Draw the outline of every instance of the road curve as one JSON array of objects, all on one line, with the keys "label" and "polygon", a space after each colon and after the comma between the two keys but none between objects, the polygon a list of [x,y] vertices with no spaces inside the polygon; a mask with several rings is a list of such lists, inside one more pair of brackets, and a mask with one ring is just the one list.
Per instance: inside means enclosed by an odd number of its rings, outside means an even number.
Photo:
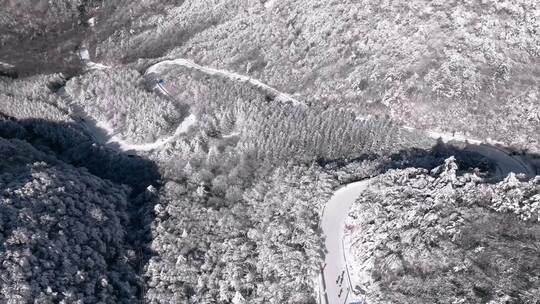
[{"label": "road curve", "polygon": [[[189,114],[178,126],[175,131],[172,135],[160,138],[153,142],[149,143],[140,144],[136,144],[130,143],[117,136],[112,133],[112,129],[109,129],[109,138],[106,143],[107,144],[117,145],[120,150],[125,151],[151,151],[163,146],[168,143],[172,141],[176,138],[181,134],[187,132],[192,125],[196,123],[197,120],[195,114]],[[104,129],[108,127],[102,124],[98,124],[98,126]]]},{"label": "road curve", "polygon": [[[193,114],[191,114],[185,118],[177,127],[175,131],[172,135],[160,138],[155,141],[150,143],[136,144],[125,140],[117,135],[115,130],[108,123],[101,121],[97,121],[91,117],[79,106],[73,101],[72,97],[68,95],[64,88],[62,88],[56,93],[66,101],[70,108],[68,112],[71,118],[80,123],[96,142],[118,150],[126,152],[135,151],[150,151],[161,147],[177,138],[181,134],[187,132],[191,126],[197,122],[197,117]],[[166,91],[162,93],[169,94]]]},{"label": "road curve", "polygon": [[[325,240],[326,254],[323,268],[321,281],[319,289],[322,294],[323,303],[327,304],[350,303],[355,299],[348,278],[347,268],[342,240],[344,235],[344,225],[345,219],[351,206],[361,194],[365,190],[370,186],[371,178],[361,181],[349,184],[337,190],[325,206],[321,221],[322,228]],[[530,166],[517,157],[510,155],[510,153],[502,148],[496,146],[479,143],[480,144],[467,144],[463,150],[478,153],[495,162],[497,167],[497,175],[503,177],[512,172],[517,173],[522,173],[529,176],[533,176],[537,173]],[[336,281],[339,276],[344,277],[339,279],[342,284]],[[342,290],[341,297],[339,291]],[[478,143],[475,139],[473,142]]]},{"label": "road curve", "polygon": [[504,177],[511,172],[518,173],[522,173],[528,176],[535,176],[536,172],[530,165],[526,163],[518,157],[510,155],[510,152],[505,150],[506,149],[493,145],[480,144],[478,145],[469,144],[465,146],[464,150],[467,151],[475,152],[485,157],[494,161],[497,167],[497,175],[500,177]]},{"label": "road curve", "polygon": [[165,60],[153,65],[147,69],[145,74],[149,74],[153,73],[158,74],[168,66],[178,66],[190,68],[212,76],[218,76],[229,79],[234,81],[245,82],[263,91],[271,96],[278,101],[288,103],[299,106],[304,106],[306,105],[287,94],[283,93],[272,87],[256,79],[243,75],[232,72],[199,65],[190,60],[182,58],[172,60]]},{"label": "road curve", "polygon": [[[350,208],[363,191],[367,189],[371,179],[361,181],[349,184],[337,190],[331,198],[326,204],[321,223],[322,230],[325,236],[325,245],[327,252],[325,259],[325,266],[323,270],[322,276],[326,286],[326,290],[322,289],[323,297],[328,303],[344,303],[346,296],[348,293],[349,284],[346,277],[337,282],[337,279],[343,275],[347,276],[346,271],[341,239],[342,240],[344,233],[344,222]],[[339,296],[341,288],[342,290],[341,296]]]},{"label": "road curve", "polygon": [[[152,143],[138,144],[131,143],[123,139],[116,135],[114,129],[105,122],[95,121],[84,112],[81,107],[76,107],[74,102],[66,92],[61,90],[57,93],[72,106],[71,116],[77,121],[81,123],[86,130],[99,142],[108,146],[124,151],[150,151],[160,147],[175,139],[179,134],[184,133],[197,121],[196,117],[192,114],[185,118],[183,122],[178,127],[173,135],[161,138]],[[168,66],[181,66],[197,70],[211,76],[218,76],[241,82],[246,82],[272,96],[275,100],[299,106],[305,106],[305,104],[295,99],[289,95],[281,92],[258,80],[253,78],[228,71],[216,69],[199,65],[188,59],[179,58],[172,60],[165,60],[153,65],[146,70],[145,75],[155,74],[157,75]],[[86,71],[97,69],[107,69],[112,67],[89,61],[86,63]],[[164,95],[174,98],[160,82],[153,89]]]}]

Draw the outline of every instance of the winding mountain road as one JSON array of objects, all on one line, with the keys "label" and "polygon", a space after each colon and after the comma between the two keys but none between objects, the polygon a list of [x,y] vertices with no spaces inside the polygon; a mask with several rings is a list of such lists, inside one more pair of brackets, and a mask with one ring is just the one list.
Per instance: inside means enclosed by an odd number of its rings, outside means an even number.
[{"label": "winding mountain road", "polygon": [[256,79],[247,76],[224,70],[199,65],[190,60],[182,58],[171,60],[165,60],[153,65],[147,69],[146,74],[148,75],[152,73],[159,74],[168,66],[179,66],[193,69],[208,75],[223,77],[235,81],[247,83],[259,89],[274,98],[275,100],[286,103],[290,103],[297,106],[306,106],[306,105],[287,94],[283,93],[272,87]]},{"label": "winding mountain road", "polygon": [[[351,283],[348,278],[347,267],[343,246],[344,222],[350,207],[362,193],[369,187],[371,179],[361,181],[349,184],[336,191],[332,197],[325,206],[321,221],[327,253],[325,257],[325,263],[322,269],[319,282],[320,295],[322,302],[328,304],[361,302],[361,298],[356,298],[352,292]],[[485,141],[471,138],[461,135],[450,134],[433,131],[422,131],[406,126],[402,128],[409,131],[419,131],[429,137],[447,142],[453,141],[462,143],[466,143],[464,150],[478,153],[494,161],[497,166],[497,175],[504,176],[511,172],[522,173],[532,176],[537,174],[531,167],[520,159],[512,156],[503,148],[495,146],[502,143],[489,140]],[[188,59],[179,58],[172,60],[165,60],[151,66],[146,70],[145,75],[158,75],[171,66],[180,66],[196,70],[211,76],[217,76],[240,82],[248,83],[273,97],[277,101],[305,107],[306,105],[287,94],[283,93],[268,85],[250,77],[232,72],[199,65]],[[121,150],[149,151],[160,147],[169,142],[182,133],[187,131],[191,125],[196,122],[196,117],[192,115],[188,116],[178,127],[173,135],[159,139],[153,143],[141,144],[132,144],[116,136],[113,129],[103,122],[97,122],[89,123],[91,117],[85,117],[84,112],[79,112],[80,121],[103,142],[116,145]],[[153,89],[169,97],[173,97],[160,82]],[[107,68],[109,67],[93,63],[89,68]]]},{"label": "winding mountain road", "polygon": [[[177,138],[180,134],[185,133],[198,121],[194,114],[191,114],[185,118],[177,127],[172,135],[162,137],[153,142],[140,144],[132,143],[118,136],[116,130],[106,122],[96,120],[85,112],[83,108],[79,106],[65,90],[65,88],[62,88],[56,92],[69,106],[69,111],[66,110],[69,116],[80,124],[93,139],[94,141],[109,147],[126,152],[137,151],[151,151],[161,147]],[[165,94],[169,94],[166,90],[161,92]]]},{"label": "winding mountain road", "polygon": [[[160,138],[155,141],[150,143],[138,144],[132,143],[118,136],[115,131],[107,122],[101,121],[97,121],[85,113],[81,107],[77,107],[70,96],[64,90],[60,90],[58,94],[71,105],[71,114],[72,118],[80,123],[92,136],[96,141],[111,147],[124,151],[150,151],[161,147],[175,139],[181,134],[186,132],[197,121],[196,116],[192,114],[185,118],[172,135]],[[291,104],[297,106],[306,106],[305,104],[295,99],[289,95],[281,92],[270,86],[256,79],[229,71],[212,68],[199,65],[188,59],[180,58],[172,60],[165,60],[151,66],[146,70],[145,75],[158,75],[169,66],[181,66],[199,71],[208,75],[226,78],[235,81],[247,83],[255,87],[269,95],[278,101]],[[87,60],[85,71],[100,69],[111,69],[112,67],[97,63]],[[170,98],[174,98],[172,94],[159,82],[153,89]]]},{"label": "winding mountain road", "polygon": [[[353,287],[349,281],[345,253],[343,246],[344,226],[345,219],[351,206],[356,200],[369,186],[371,179],[361,181],[349,184],[337,190],[325,206],[321,221],[327,253],[325,257],[325,263],[321,274],[319,291],[324,304],[353,303],[362,303],[362,299],[352,293]],[[516,156],[512,156],[509,152],[497,146],[484,144],[480,140],[464,138],[467,143],[463,150],[478,153],[495,162],[498,176],[503,177],[512,172],[525,174],[529,176],[536,176],[536,171],[529,165]],[[456,138],[452,135],[427,131],[426,136],[450,142]],[[458,137],[456,142],[464,141],[463,137]]]},{"label": "winding mountain road", "polygon": [[114,130],[104,123],[98,123],[97,126],[102,128],[108,130],[110,135],[105,144],[113,145],[117,145],[120,150],[125,151],[149,151],[154,150],[161,147],[177,138],[181,134],[187,132],[192,125],[196,123],[197,120],[195,114],[190,114],[179,124],[173,134],[165,137],[162,137],[153,142],[149,143],[140,144],[136,144],[126,141],[114,134]]},{"label": "winding mountain road", "polygon": [[363,191],[367,189],[371,180],[369,179],[346,185],[335,192],[331,199],[326,204],[322,219],[322,229],[325,236],[325,245],[327,252],[325,259],[325,266],[323,269],[321,280],[323,285],[322,291],[325,304],[346,303],[349,292],[349,282],[345,277],[341,279],[342,276],[347,276],[346,272],[344,256],[344,251],[342,245],[342,240],[344,233],[344,222],[350,208]]}]

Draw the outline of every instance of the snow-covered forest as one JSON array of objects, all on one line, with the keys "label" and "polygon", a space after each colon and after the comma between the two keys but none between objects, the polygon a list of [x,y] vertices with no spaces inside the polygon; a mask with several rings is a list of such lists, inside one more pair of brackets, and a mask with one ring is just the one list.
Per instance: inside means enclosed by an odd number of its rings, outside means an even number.
[{"label": "snow-covered forest", "polygon": [[[158,5],[129,5],[108,10],[115,20],[124,20],[116,23],[115,33],[96,48],[96,57],[111,61],[120,60],[134,61],[142,57],[185,57],[205,65],[224,68],[259,78],[284,92],[295,93],[318,105],[337,104],[346,105],[359,113],[383,113],[402,123],[448,131],[462,130],[480,137],[491,137],[523,148],[534,149],[539,143],[540,109],[538,103],[538,78],[540,7],[535,0],[473,1],[437,1],[417,0],[404,3],[397,1],[240,1],[224,0],[219,2],[184,1],[180,7],[175,3],[162,2]],[[108,22],[103,27],[111,28]]]},{"label": "snow-covered forest", "polygon": [[[341,170],[338,164],[329,169],[317,163],[284,162],[293,155],[276,155],[279,159],[258,152],[259,146],[246,152],[243,145],[236,147],[226,138],[224,143],[209,140],[193,147],[191,151],[179,150],[169,158],[159,155],[162,165],[162,182],[147,172],[149,165],[106,148],[97,148],[76,124],[62,122],[54,123],[37,119],[16,119],[5,118],[0,126],[2,137],[41,157],[19,160],[18,167],[3,166],[6,176],[5,189],[17,192],[19,201],[35,203],[25,207],[36,218],[51,208],[45,195],[58,204],[76,204],[72,196],[79,191],[107,193],[89,188],[84,178],[93,178],[102,184],[104,178],[119,184],[106,183],[121,201],[117,203],[109,199],[96,197],[91,200],[107,206],[85,207],[86,212],[94,212],[119,226],[105,236],[98,236],[122,245],[126,252],[114,256],[113,260],[122,259],[126,274],[113,274],[117,280],[127,280],[124,287],[110,281],[110,294],[95,295],[79,291],[80,285],[72,287],[73,293],[64,294],[64,285],[52,286],[46,282],[33,286],[23,294],[13,294],[14,299],[27,299],[30,295],[43,294],[51,299],[89,299],[100,296],[111,302],[140,298],[141,292],[150,303],[184,302],[185,298],[208,303],[217,298],[226,303],[238,294],[248,301],[281,303],[291,300],[298,303],[314,302],[313,278],[317,273],[323,252],[318,224],[321,208],[340,179],[365,177],[376,173],[382,158],[354,163]],[[21,167],[38,172],[20,176],[29,179],[29,187],[38,187],[43,194],[36,190],[29,190],[36,199],[24,196],[10,184],[24,186],[28,182],[16,182]],[[41,229],[42,225],[26,227],[26,222],[12,221],[5,222],[6,235],[10,235],[10,229]],[[71,225],[68,218],[62,216],[54,221],[50,229]],[[29,240],[20,244],[33,260],[31,246],[39,246]],[[85,275],[79,284],[107,284]],[[81,246],[58,242],[57,249],[69,252],[68,247]],[[10,155],[27,155],[26,150],[2,151]],[[25,277],[38,280],[43,273],[38,271]],[[62,182],[69,181],[75,188],[62,189]],[[63,179],[56,172],[76,172]],[[5,191],[3,204],[7,204],[12,195]],[[96,224],[84,223],[76,227],[88,229]],[[93,219],[73,209],[72,215]],[[60,280],[62,273],[52,270],[55,280]],[[201,142],[206,137],[201,134],[191,142]],[[159,190],[144,185],[154,183]],[[15,283],[4,280],[7,288]],[[99,274],[99,268],[88,266]],[[76,169],[65,163],[85,168]],[[62,195],[48,189],[58,189]],[[103,267],[118,267],[106,263]],[[286,164],[275,167],[278,161]],[[123,192],[113,191],[118,186]],[[49,161],[40,163],[42,157]],[[288,288],[281,287],[285,281]],[[52,241],[48,236],[43,241]]]},{"label": "snow-covered forest", "polygon": [[540,179],[524,180],[513,173],[499,183],[488,183],[476,174],[459,172],[454,159],[450,157],[440,166],[430,171],[416,168],[393,170],[376,178],[373,187],[358,199],[351,209],[346,221],[347,233],[345,237],[346,245],[350,250],[351,279],[358,289],[364,291],[367,303],[429,303],[436,299],[436,303],[535,303],[540,297],[539,281],[540,253]]},{"label": "snow-covered forest", "polygon": [[168,99],[147,91],[144,78],[135,71],[128,69],[108,69],[93,72],[69,81],[66,86],[66,92],[75,103],[65,105],[66,108],[80,107],[87,114],[94,119],[110,126],[123,137],[133,142],[151,142],[162,136],[174,131],[175,126],[186,117],[188,111],[187,106],[180,103],[175,103]]},{"label": "snow-covered forest", "polygon": [[127,246],[127,233],[129,225],[128,209],[131,189],[127,186],[113,183],[89,173],[87,169],[71,166],[59,159],[52,152],[38,149],[24,140],[27,131],[19,125],[2,120],[0,132],[4,138],[0,138],[0,150],[2,157],[0,161],[0,189],[2,193],[0,202],[0,303],[68,303],[129,302],[135,300],[137,287],[136,250]]},{"label": "snow-covered forest", "polygon": [[[535,303],[539,298],[540,157],[539,46],[540,6],[533,0],[467,1],[261,1],[95,0],[22,1],[0,0],[0,304],[9,303],[299,303],[417,303]],[[350,200],[351,208],[329,204],[340,190],[361,182],[363,188]],[[334,235],[323,224],[327,216]],[[329,240],[339,240],[337,247],[328,246]]]}]

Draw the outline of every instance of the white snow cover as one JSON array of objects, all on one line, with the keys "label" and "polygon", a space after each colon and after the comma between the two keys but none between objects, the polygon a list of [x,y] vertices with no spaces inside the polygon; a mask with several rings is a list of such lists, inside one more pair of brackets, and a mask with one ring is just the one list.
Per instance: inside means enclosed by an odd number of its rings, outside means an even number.
[{"label": "white snow cover", "polygon": [[112,67],[99,63],[96,63],[91,61],[89,62],[88,62],[86,66],[87,70],[97,70],[108,69]]},{"label": "white snow cover", "polygon": [[277,0],[269,0],[265,2],[264,5],[266,9],[270,9],[274,7],[277,2]]},{"label": "white snow cover", "polygon": [[272,95],[277,100],[281,102],[289,102],[295,105],[305,106],[306,105],[287,94],[283,93],[256,79],[254,79],[248,76],[242,75],[232,72],[199,65],[190,60],[182,58],[162,61],[148,68],[146,74],[153,73],[159,74],[166,66],[175,65],[194,69],[209,75],[215,76],[219,76],[233,80],[233,81],[246,82]]},{"label": "white snow cover", "polygon": [[[423,131],[429,138],[440,139],[446,143],[452,141],[468,142],[469,143],[479,145],[483,143],[487,143],[495,145],[504,145],[503,142],[493,140],[489,138],[482,140],[469,137],[457,132],[454,134],[429,130],[425,130],[427,131]],[[403,129],[410,131],[416,131],[418,130],[412,127],[404,126]]]},{"label": "white snow cover", "polygon": [[[355,285],[355,276],[350,276],[352,282],[349,282],[349,276],[346,263],[349,252],[343,248],[344,226],[345,219],[351,206],[361,194],[369,185],[371,179],[361,181],[349,184],[338,190],[326,204],[322,217],[322,227],[325,238],[325,247],[328,252],[325,258],[325,264],[323,272],[323,281],[320,289],[323,294],[323,303],[344,303],[346,297],[348,302],[355,300],[354,295],[351,291]],[[448,134],[429,131],[427,131],[427,136],[438,139],[441,138],[444,142],[453,141],[465,141],[469,143],[465,148],[465,150],[478,153],[489,159],[493,160],[497,166],[497,175],[503,177],[512,172],[517,173],[523,173],[533,177],[536,173],[530,166],[517,157],[510,155],[508,151],[496,146],[484,144],[482,141],[461,136],[452,136]],[[341,285],[335,281],[344,271],[344,277]],[[414,131],[415,129],[408,127],[404,128],[410,131]],[[341,296],[339,298],[340,289],[343,289]]]},{"label": "white snow cover", "polygon": [[[104,121],[96,121],[91,117],[80,107],[72,107],[71,109],[76,117],[80,118],[79,122],[85,126],[86,128],[92,135],[96,141],[114,147],[117,145],[118,149],[124,151],[150,151],[158,148],[170,142],[183,133],[187,132],[191,126],[197,122],[196,115],[192,114],[185,118],[177,127],[173,135],[161,138],[152,143],[136,144],[131,143],[116,135],[115,129],[108,123]],[[65,98],[69,98],[64,90],[58,93]]]},{"label": "white snow cover", "polygon": [[105,122],[98,122],[97,125],[100,128],[106,130],[110,137],[106,143],[107,144],[113,143],[118,145],[120,150],[125,151],[150,151],[158,148],[170,142],[176,138],[181,134],[187,132],[192,125],[196,123],[197,120],[195,115],[192,114],[185,118],[183,122],[179,124],[173,135],[161,138],[151,143],[140,144],[136,144],[130,143],[114,134],[114,129]]},{"label": "white snow cover", "polygon": [[0,62],[0,67],[8,69],[12,69],[16,67],[15,66],[5,62],[1,61]]},{"label": "white snow cover", "polygon": [[[361,181],[349,184],[336,191],[326,205],[322,219],[322,229],[326,237],[325,242],[325,247],[328,252],[325,258],[325,264],[323,273],[323,298],[328,300],[322,303],[344,303],[344,300],[348,293],[347,289],[349,285],[346,268],[345,258],[342,241],[344,234],[344,222],[349,210],[351,206],[361,194],[368,187],[370,180]],[[344,277],[341,285],[335,281],[344,273]],[[340,297],[340,289],[343,290]],[[325,291],[324,286],[327,286]]]},{"label": "white snow cover", "polygon": [[[104,121],[95,121],[95,125],[92,124],[93,118],[83,111],[82,108],[77,108],[76,116],[83,118],[82,122],[90,132],[91,132],[95,139],[110,146],[117,145],[119,150],[126,151],[150,151],[161,147],[175,139],[179,135],[188,131],[191,126],[195,124],[197,120],[196,116],[192,114],[185,118],[182,123],[179,124],[173,135],[157,139],[156,141],[151,143],[137,144],[131,143],[116,135],[114,128]],[[86,70],[101,69],[108,69],[112,67],[90,61],[86,65]],[[164,94],[170,96],[170,93],[162,86],[160,84],[158,89]],[[67,97],[65,92],[63,97]],[[106,134],[102,134],[104,130]]]}]

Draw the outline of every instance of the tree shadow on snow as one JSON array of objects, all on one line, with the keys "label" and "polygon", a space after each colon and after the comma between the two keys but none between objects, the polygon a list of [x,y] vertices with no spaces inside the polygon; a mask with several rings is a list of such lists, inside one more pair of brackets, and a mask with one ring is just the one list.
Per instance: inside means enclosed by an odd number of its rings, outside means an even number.
[{"label": "tree shadow on snow", "polygon": [[376,174],[382,174],[391,169],[403,169],[413,167],[431,170],[444,163],[444,160],[450,157],[455,157],[458,168],[458,174],[471,173],[473,172],[484,178],[485,182],[490,183],[496,183],[504,179],[511,172],[518,173],[524,173],[526,179],[536,176],[540,171],[540,155],[497,145],[483,144],[479,145],[467,143],[445,143],[440,140],[429,149],[414,148],[401,150],[392,154],[387,158],[381,156],[376,154],[365,154],[353,159],[336,159],[328,160],[320,159],[317,161],[320,166],[334,170],[345,167],[353,162],[374,161],[380,161]]},{"label": "tree shadow on snow", "polygon": [[[0,139],[18,139],[29,143],[36,149],[50,156],[50,161],[60,161],[78,168],[85,168],[89,173],[102,179],[111,181],[116,184],[123,184],[129,186],[131,190],[127,210],[129,219],[128,227],[124,227],[126,234],[125,242],[138,257],[133,261],[126,261],[138,273],[137,293],[136,298],[142,300],[144,292],[144,282],[142,278],[142,273],[152,254],[149,248],[151,237],[150,226],[154,218],[154,206],[158,201],[158,193],[160,186],[161,178],[157,165],[151,161],[136,155],[129,155],[95,143],[91,139],[80,125],[73,123],[54,122],[41,119],[31,119],[17,120],[0,114]],[[31,182],[33,178],[28,171],[26,179]]]},{"label": "tree shadow on snow", "polygon": [[474,172],[483,177],[487,183],[496,183],[502,180],[511,172],[518,174],[523,173],[527,179],[538,174],[540,155],[523,151],[518,151],[509,147],[489,144],[454,143],[445,143],[438,139],[437,143],[428,150],[419,149],[403,150],[390,156],[390,161],[385,164],[386,167],[384,171],[388,169],[400,169],[410,167],[416,167],[430,170],[442,164],[443,160],[449,157],[454,156],[459,169],[458,174]]}]

